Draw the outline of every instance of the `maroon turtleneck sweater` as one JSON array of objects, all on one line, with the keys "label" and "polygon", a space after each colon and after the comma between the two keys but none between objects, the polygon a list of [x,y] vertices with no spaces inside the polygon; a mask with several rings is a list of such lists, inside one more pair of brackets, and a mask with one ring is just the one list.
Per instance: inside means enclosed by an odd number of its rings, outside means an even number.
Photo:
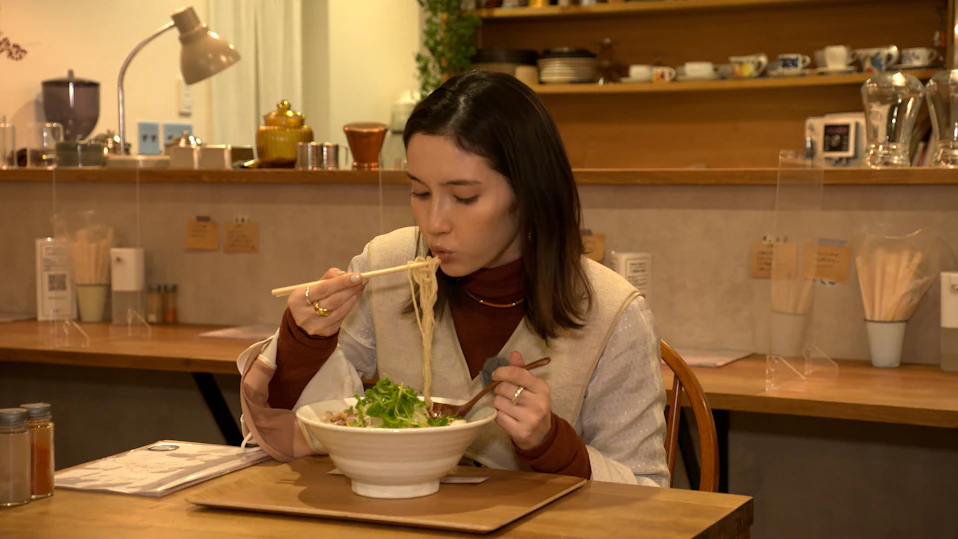
[{"label": "maroon turtleneck sweater", "polygon": [[[478,376],[486,359],[499,353],[525,315],[525,303],[505,309],[481,305],[475,298],[499,304],[510,304],[524,297],[524,273],[521,259],[502,266],[480,270],[462,279],[457,295],[448,303],[454,324],[471,376]],[[336,348],[339,334],[327,338],[307,335],[295,322],[288,310],[284,314],[277,344],[277,369],[269,385],[269,403],[271,407],[290,409],[298,399],[304,388]],[[591,475],[591,468],[585,444],[568,422],[553,414],[551,431],[539,445],[529,450],[524,450],[514,447],[517,457],[535,471],[576,476],[588,479]]]}]

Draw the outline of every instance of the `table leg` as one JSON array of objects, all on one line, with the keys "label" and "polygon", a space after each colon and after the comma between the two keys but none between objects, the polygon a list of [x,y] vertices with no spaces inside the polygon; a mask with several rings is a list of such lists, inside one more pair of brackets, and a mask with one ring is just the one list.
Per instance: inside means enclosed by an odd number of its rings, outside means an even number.
[{"label": "table leg", "polygon": [[729,489],[728,485],[729,479],[729,466],[728,461],[729,451],[728,447],[729,425],[729,412],[725,410],[712,409],[713,417],[715,422],[717,437],[719,456],[719,482],[718,491],[721,493],[729,493]]},{"label": "table leg", "polygon": [[192,372],[192,376],[206,403],[220,431],[228,445],[238,446],[242,443],[243,437],[236,421],[232,414],[214,377],[211,373]]}]

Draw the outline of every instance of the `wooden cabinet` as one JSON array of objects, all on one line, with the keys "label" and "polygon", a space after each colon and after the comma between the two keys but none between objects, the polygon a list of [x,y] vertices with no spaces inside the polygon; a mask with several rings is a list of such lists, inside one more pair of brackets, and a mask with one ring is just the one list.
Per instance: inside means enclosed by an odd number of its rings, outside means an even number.
[{"label": "wooden cabinet", "polygon": [[[616,59],[625,65],[658,63],[675,67],[689,61],[728,62],[728,56],[765,52],[772,61],[781,53],[800,53],[812,56],[815,50],[838,43],[857,48],[893,45],[903,48],[934,45],[934,33],[950,31],[955,0],[653,0],[583,6],[478,10],[484,22],[477,36],[479,47],[542,49],[563,46],[584,47],[597,52],[602,38],[612,38]],[[832,112],[862,111],[860,85],[868,76],[855,74],[630,85],[541,85],[536,88],[558,124],[574,167],[633,169],[705,167],[710,168],[776,167],[779,150],[802,148],[805,118]],[[936,69],[913,71],[916,76],[927,79]]]}]

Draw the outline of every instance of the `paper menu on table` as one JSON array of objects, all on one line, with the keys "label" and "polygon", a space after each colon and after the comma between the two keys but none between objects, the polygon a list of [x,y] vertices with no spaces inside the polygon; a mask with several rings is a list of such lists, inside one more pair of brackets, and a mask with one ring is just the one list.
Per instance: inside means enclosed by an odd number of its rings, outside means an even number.
[{"label": "paper menu on table", "polygon": [[62,488],[121,493],[155,497],[160,497],[193,485],[258,463],[271,458],[261,449],[165,440],[160,442],[77,466],[57,473],[55,477],[55,487]]}]

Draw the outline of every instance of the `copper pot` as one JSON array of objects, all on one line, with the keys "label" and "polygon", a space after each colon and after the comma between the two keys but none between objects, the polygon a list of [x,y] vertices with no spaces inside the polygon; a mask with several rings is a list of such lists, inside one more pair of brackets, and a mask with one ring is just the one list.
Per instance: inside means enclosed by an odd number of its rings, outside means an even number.
[{"label": "copper pot", "polygon": [[388,128],[385,124],[374,122],[355,122],[344,125],[343,129],[346,135],[353,158],[353,170],[378,170],[380,154]]}]

